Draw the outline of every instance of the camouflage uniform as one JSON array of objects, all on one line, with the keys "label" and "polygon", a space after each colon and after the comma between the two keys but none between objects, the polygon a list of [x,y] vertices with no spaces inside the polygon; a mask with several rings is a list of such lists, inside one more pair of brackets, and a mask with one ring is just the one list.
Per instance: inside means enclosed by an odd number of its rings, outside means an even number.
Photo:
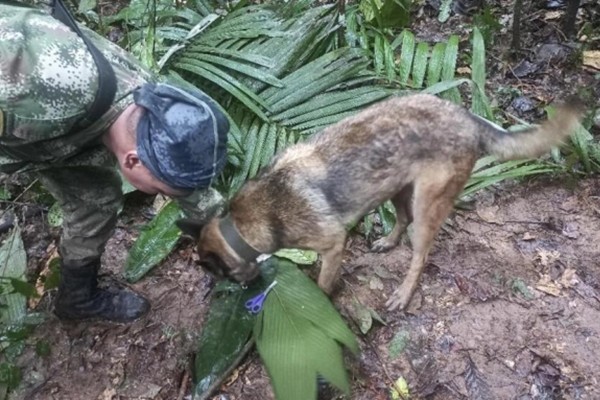
[{"label": "camouflage uniform", "polygon": [[[117,171],[115,158],[101,142],[101,137],[124,109],[133,102],[132,91],[147,81],[154,80],[153,76],[121,48],[87,29],[81,28],[112,65],[117,79],[117,91],[114,102],[109,111],[90,127],[77,131],[77,125],[93,101],[97,88],[97,70],[88,49],[80,37],[63,24],[39,9],[4,4],[0,4],[0,172],[13,173],[24,171],[36,171],[44,185],[57,200],[63,209],[64,221],[61,242],[61,254],[65,262],[76,265],[100,256],[114,228],[118,211],[122,204],[121,180]],[[222,200],[218,194],[210,190],[195,193],[179,202],[190,214],[196,209],[196,217],[203,218],[202,210],[211,211]]]}]

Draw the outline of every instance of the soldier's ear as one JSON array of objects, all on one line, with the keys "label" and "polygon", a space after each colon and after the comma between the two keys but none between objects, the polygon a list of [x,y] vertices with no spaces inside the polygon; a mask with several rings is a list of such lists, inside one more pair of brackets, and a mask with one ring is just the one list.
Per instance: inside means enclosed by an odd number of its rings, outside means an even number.
[{"label": "soldier's ear", "polygon": [[183,234],[191,237],[195,240],[198,240],[204,224],[192,219],[184,218],[185,219],[180,219],[175,222],[177,226],[182,232]]}]

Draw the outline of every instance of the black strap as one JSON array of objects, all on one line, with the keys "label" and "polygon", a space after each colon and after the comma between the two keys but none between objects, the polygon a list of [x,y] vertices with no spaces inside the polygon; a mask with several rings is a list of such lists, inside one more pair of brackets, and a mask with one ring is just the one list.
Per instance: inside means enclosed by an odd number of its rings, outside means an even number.
[{"label": "black strap", "polygon": [[52,8],[52,16],[69,27],[80,36],[88,48],[95,62],[98,72],[98,87],[94,101],[88,110],[87,114],[79,123],[75,129],[80,130],[90,126],[108,111],[114,100],[117,89],[116,77],[113,69],[109,62],[93,43],[82,33],[73,17],[61,0],[54,0]]},{"label": "black strap", "polygon": [[234,224],[229,214],[219,222],[219,228],[226,242],[239,256],[247,262],[254,262],[258,256],[262,254],[251,246],[242,238]]}]

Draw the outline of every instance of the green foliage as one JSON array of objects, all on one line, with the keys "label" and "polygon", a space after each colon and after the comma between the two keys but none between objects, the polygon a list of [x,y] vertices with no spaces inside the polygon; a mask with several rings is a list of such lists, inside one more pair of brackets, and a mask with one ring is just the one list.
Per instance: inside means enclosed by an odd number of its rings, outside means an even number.
[{"label": "green foliage", "polygon": [[10,391],[17,387],[21,380],[21,371],[15,364],[15,359],[21,354],[25,347],[26,340],[32,332],[34,325],[39,321],[28,318],[26,306],[27,298],[37,297],[36,288],[25,280],[25,273],[27,262],[20,229],[17,224],[8,235],[0,248],[0,386]]},{"label": "green foliage", "polygon": [[394,336],[390,342],[388,348],[389,356],[392,360],[397,358],[405,349],[408,344],[410,339],[410,335],[408,331],[404,330],[399,330]]},{"label": "green foliage", "polygon": [[452,3],[453,3],[453,0],[441,0],[440,4],[440,8],[438,16],[438,21],[442,23],[446,22],[450,16]]},{"label": "green foliage", "polygon": [[63,221],[63,214],[62,209],[57,201],[50,208],[47,215],[48,224],[53,227],[59,227],[62,225]]},{"label": "green foliage", "polygon": [[155,218],[143,228],[133,247],[131,248],[126,261],[124,274],[127,280],[131,282],[136,282],[170,253],[179,239],[181,232],[175,224],[176,220],[182,217],[182,212],[176,202],[172,201],[163,206]]},{"label": "green foliage", "polygon": [[367,22],[372,24],[381,29],[386,28],[400,28],[406,26],[410,20],[410,9],[412,1],[410,0],[361,0],[358,7]]},{"label": "green foliage", "polygon": [[494,39],[495,35],[499,32],[503,26],[499,21],[494,15],[490,6],[486,4],[479,13],[473,16],[473,26],[480,30],[484,41],[486,46],[488,47],[494,44]]},{"label": "green foliage", "polygon": [[551,164],[536,160],[524,160],[508,161],[503,163],[497,164],[494,156],[487,156],[478,160],[474,167],[473,172],[463,191],[461,196],[466,196],[507,179],[513,179],[538,174],[556,172],[562,169],[561,165]]},{"label": "green foliage", "polygon": [[244,307],[245,302],[262,291],[273,278],[274,272],[272,267],[263,265],[260,279],[249,288],[245,290],[238,285],[223,281],[218,285],[212,298],[208,314],[205,319],[195,358],[194,376],[196,384],[194,391],[194,396],[207,398],[214,386],[218,385],[227,371],[238,362],[251,335],[256,318]]},{"label": "green foliage", "polygon": [[[356,340],[328,299],[309,277],[304,275],[293,263],[277,257],[273,257],[261,264],[261,278],[247,289],[242,289],[239,285],[226,282],[220,283],[212,300],[210,310],[204,323],[195,364],[195,397],[205,399],[222,380],[225,374],[239,362],[252,331],[259,352],[268,370],[278,400],[303,399],[315,399],[317,373],[346,392],[350,391],[342,357],[342,344],[356,353],[358,349]],[[245,309],[244,303],[261,292],[274,280],[278,281],[264,303],[262,312],[256,318]]]},{"label": "green foliage", "polygon": [[20,229],[17,225],[10,233],[0,248],[0,277],[3,279],[0,281],[2,297],[0,299],[0,303],[7,307],[0,317],[0,322],[7,325],[19,323],[25,315],[26,311],[26,297],[19,291],[15,289],[15,285],[20,288],[19,282],[25,283],[26,255],[21,237],[21,233]]},{"label": "green foliage", "polygon": [[12,196],[12,195],[8,189],[4,186],[0,187],[0,200],[9,200]]},{"label": "green foliage", "polygon": [[2,362],[0,365],[0,383],[6,385],[8,390],[12,390],[16,388],[19,384],[21,382],[22,376],[21,370],[13,364]]},{"label": "green foliage", "polygon": [[[600,172],[600,142],[594,138],[590,131],[593,122],[591,118],[587,118],[577,127],[568,144],[565,148],[566,158],[565,163],[568,169],[582,170],[583,173],[588,174]],[[555,109],[552,107],[546,107],[549,118],[554,115]],[[561,161],[559,155],[558,160]]]},{"label": "green foliage", "polygon": [[259,314],[255,325],[254,332],[257,348],[271,378],[273,387],[278,400],[306,400],[316,398],[317,388],[316,383],[317,375],[321,375],[331,383],[346,393],[350,390],[343,361],[341,343],[355,353],[359,350],[355,338],[329,300],[313,281],[296,268],[292,263],[274,258],[272,262],[277,263],[277,284],[265,301],[263,312]]}]

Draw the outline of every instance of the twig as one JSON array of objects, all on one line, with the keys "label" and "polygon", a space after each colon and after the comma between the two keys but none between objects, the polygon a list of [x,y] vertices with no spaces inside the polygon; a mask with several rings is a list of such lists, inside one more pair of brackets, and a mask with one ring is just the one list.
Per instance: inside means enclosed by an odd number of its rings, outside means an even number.
[{"label": "twig", "polygon": [[182,378],[178,395],[177,400],[183,400],[184,397],[187,389],[187,383],[189,379],[189,373],[187,369],[186,369]]},{"label": "twig", "polygon": [[205,390],[203,394],[197,397],[194,397],[194,400],[208,400],[213,392],[216,390],[229,375],[241,362],[242,360],[249,352],[253,347],[255,343],[254,339],[250,339],[246,344],[236,359],[231,363],[230,367],[226,370]]}]

